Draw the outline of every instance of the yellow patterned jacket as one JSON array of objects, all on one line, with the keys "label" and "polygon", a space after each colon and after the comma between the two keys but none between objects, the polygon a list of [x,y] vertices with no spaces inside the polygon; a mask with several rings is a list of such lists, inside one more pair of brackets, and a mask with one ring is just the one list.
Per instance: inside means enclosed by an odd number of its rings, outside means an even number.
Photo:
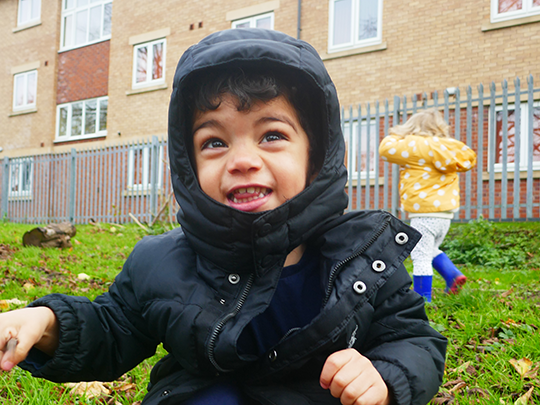
[{"label": "yellow patterned jacket", "polygon": [[459,192],[459,182],[457,172],[468,171],[476,165],[476,153],[465,144],[452,138],[417,136],[419,135],[408,135],[403,138],[391,135],[382,140],[379,147],[379,154],[383,160],[400,165],[400,189],[401,203],[404,210],[411,213],[426,213],[450,211],[456,210],[460,207]]}]

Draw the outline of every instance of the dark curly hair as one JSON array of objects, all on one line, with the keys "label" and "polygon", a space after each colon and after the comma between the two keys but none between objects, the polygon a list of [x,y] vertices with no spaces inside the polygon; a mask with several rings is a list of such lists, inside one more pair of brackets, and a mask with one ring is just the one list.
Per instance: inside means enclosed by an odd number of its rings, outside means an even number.
[{"label": "dark curly hair", "polygon": [[[323,135],[319,132],[322,125],[321,105],[317,110],[316,103],[317,98],[311,97],[312,93],[309,89],[313,86],[306,83],[306,79],[298,75],[273,70],[259,69],[248,70],[237,68],[229,69],[211,69],[195,74],[190,78],[189,83],[194,83],[185,87],[184,92],[188,110],[187,116],[192,120],[197,111],[207,111],[217,109],[221,104],[225,94],[232,95],[236,101],[237,111],[249,111],[256,102],[268,102],[280,96],[284,96],[296,111],[301,125],[308,137],[310,147],[309,152],[309,162],[308,179],[317,173],[322,166],[324,158],[324,144]],[[191,138],[188,142],[192,142]]]}]

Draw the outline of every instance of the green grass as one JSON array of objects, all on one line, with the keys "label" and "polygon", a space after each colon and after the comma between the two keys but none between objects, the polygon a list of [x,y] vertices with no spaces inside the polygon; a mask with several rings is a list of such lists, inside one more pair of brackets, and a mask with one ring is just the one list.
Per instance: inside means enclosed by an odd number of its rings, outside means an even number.
[{"label": "green grass", "polygon": [[[446,368],[443,384],[433,403],[486,404],[519,404],[518,399],[529,392],[529,403],[540,403],[540,382],[537,375],[540,362],[540,222],[520,223],[490,223],[486,221],[475,221],[469,224],[454,224],[442,247],[469,279],[459,295],[444,295],[444,282],[441,277],[435,275],[433,302],[425,307],[432,325],[449,339]],[[17,299],[28,302],[48,293],[56,292],[94,297],[106,291],[134,246],[147,233],[135,225],[120,226],[107,224],[78,226],[72,249],[65,250],[32,248],[23,248],[21,242],[23,233],[35,226],[6,223],[0,223],[0,301],[0,306],[7,311],[5,300]],[[107,384],[110,394],[99,399],[89,399],[72,395],[65,385],[32,378],[29,374],[17,368],[11,372],[0,374],[0,404],[134,404],[145,396],[150,367],[165,354],[160,346],[157,354],[144,362],[117,381]],[[512,360],[524,362],[529,359],[526,370],[520,374],[512,364]],[[150,233],[160,233],[168,229],[159,223]],[[78,277],[81,272],[89,275],[91,280],[83,280]],[[412,273],[412,262],[407,258],[406,267]],[[10,304],[9,310],[25,306]]]}]

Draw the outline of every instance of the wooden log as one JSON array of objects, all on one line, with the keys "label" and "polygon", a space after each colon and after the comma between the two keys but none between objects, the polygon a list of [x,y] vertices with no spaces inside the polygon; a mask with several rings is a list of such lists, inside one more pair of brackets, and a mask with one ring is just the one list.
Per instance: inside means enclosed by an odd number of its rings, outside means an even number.
[{"label": "wooden log", "polygon": [[70,239],[76,235],[76,229],[69,221],[56,224],[50,224],[44,227],[38,227],[26,232],[23,236],[23,246],[51,247],[66,248],[72,247]]}]

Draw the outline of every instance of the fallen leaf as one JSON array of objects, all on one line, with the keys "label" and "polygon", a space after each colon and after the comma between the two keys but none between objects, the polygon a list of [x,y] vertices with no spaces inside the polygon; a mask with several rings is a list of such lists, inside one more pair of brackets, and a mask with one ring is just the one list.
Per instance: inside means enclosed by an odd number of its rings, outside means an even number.
[{"label": "fallen leaf", "polygon": [[484,398],[488,398],[490,397],[490,393],[486,390],[481,388],[475,387],[468,390],[467,393],[470,396],[476,395],[476,396]]},{"label": "fallen leaf", "polygon": [[507,291],[501,294],[501,297],[505,298],[509,296],[513,291],[513,287],[511,288]]},{"label": "fallen leaf", "polygon": [[78,279],[81,280],[91,280],[92,278],[92,277],[84,273],[79,273],[77,276]]},{"label": "fallen leaf", "polygon": [[532,365],[532,361],[526,358],[523,358],[519,360],[517,360],[513,358],[509,360],[510,364],[515,368],[522,378],[530,371]]},{"label": "fallen leaf", "polygon": [[68,388],[72,388],[71,393],[73,395],[85,396],[88,398],[93,398],[101,396],[110,394],[110,390],[101,382],[97,381],[91,382],[69,383],[65,384]]},{"label": "fallen leaf", "polygon": [[452,394],[456,393],[460,391],[468,385],[466,383],[462,381],[456,385],[451,389],[449,391],[450,394]]},{"label": "fallen leaf", "polygon": [[524,405],[528,404],[532,394],[534,387],[531,387],[526,393],[517,399],[514,403],[514,405]]},{"label": "fallen leaf", "polygon": [[15,306],[25,305],[29,302],[28,301],[24,301],[14,298],[15,299],[1,300],[0,301],[0,309],[9,309],[10,305],[17,305]]}]

